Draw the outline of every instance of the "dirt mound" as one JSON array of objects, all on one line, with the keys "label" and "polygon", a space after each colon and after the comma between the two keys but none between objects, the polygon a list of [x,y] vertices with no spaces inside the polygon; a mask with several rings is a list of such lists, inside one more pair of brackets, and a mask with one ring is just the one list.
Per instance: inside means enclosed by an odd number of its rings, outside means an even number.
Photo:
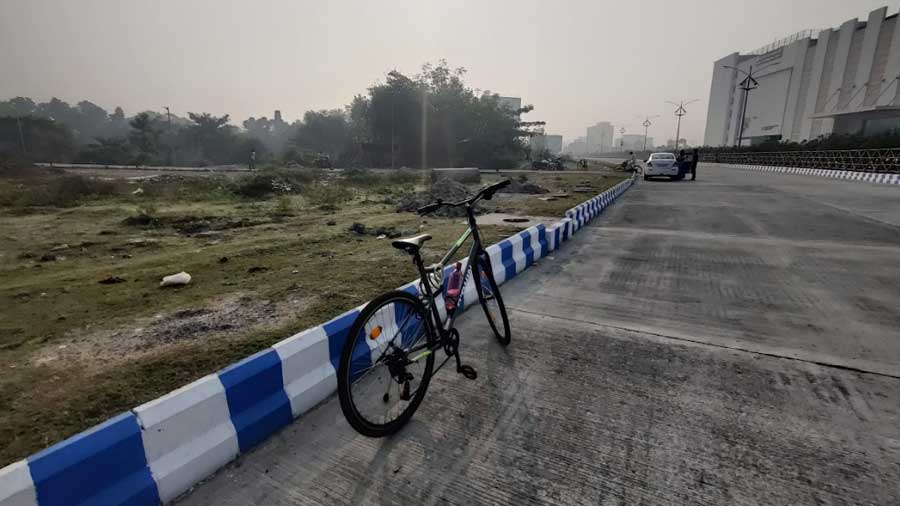
[{"label": "dirt mound", "polygon": [[523,182],[513,180],[511,184],[498,191],[502,193],[537,194],[545,194],[551,191],[534,183],[528,182],[527,181]]},{"label": "dirt mound", "polygon": [[[468,188],[461,183],[444,178],[439,180],[432,184],[427,192],[407,193],[392,197],[387,202],[394,205],[397,212],[415,212],[420,208],[428,204],[441,200],[445,202],[455,202],[468,198],[471,194]],[[466,216],[463,208],[443,207],[431,214],[447,217],[457,217]]]},{"label": "dirt mound", "polygon": [[152,228],[171,227],[180,233],[187,236],[213,231],[223,231],[236,228],[243,228],[272,223],[272,219],[258,218],[243,218],[235,219],[223,216],[195,216],[191,215],[158,217],[142,212],[136,215],[127,217],[120,223],[129,226],[143,228]]}]

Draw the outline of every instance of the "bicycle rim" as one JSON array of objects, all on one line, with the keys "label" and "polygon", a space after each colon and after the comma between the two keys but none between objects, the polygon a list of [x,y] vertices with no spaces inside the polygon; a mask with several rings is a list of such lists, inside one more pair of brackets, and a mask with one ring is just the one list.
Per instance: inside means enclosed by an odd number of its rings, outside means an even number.
[{"label": "bicycle rim", "polygon": [[351,329],[342,355],[339,381],[342,407],[348,420],[355,429],[365,435],[379,437],[395,432],[411,417],[424,395],[432,371],[434,357],[425,350],[410,353],[410,349],[431,343],[431,338],[423,307],[420,302],[408,294],[400,292],[385,295],[371,303],[363,311]]},{"label": "bicycle rim", "polygon": [[511,338],[507,314],[499,289],[495,282],[491,268],[486,257],[481,257],[476,263],[476,287],[482,307],[494,334],[500,343],[505,345],[509,343]]}]

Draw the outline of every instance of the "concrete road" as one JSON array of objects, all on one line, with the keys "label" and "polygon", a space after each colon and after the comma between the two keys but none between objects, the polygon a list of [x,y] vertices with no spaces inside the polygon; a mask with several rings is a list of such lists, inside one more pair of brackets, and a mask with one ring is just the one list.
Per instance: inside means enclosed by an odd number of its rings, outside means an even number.
[{"label": "concrete road", "polygon": [[561,250],[502,287],[513,323],[513,343],[506,349],[493,342],[482,314],[471,310],[461,318],[464,357],[480,371],[474,382],[444,370],[433,380],[426,399],[411,423],[393,438],[376,440],[356,435],[344,421],[336,398],[326,402],[183,498],[183,505],[479,504],[726,505],[900,505],[900,353],[900,191],[866,185],[736,171],[703,172],[697,182],[642,182]]}]

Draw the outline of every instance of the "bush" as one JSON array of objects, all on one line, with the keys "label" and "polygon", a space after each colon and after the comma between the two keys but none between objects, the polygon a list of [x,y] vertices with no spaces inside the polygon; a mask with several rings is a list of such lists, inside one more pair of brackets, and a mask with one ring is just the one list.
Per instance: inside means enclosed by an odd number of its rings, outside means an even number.
[{"label": "bush", "polygon": [[276,180],[269,175],[263,174],[256,174],[248,176],[244,176],[240,178],[233,183],[232,191],[240,197],[256,199],[263,199],[271,197],[275,190],[274,184]]},{"label": "bush", "polygon": [[277,197],[276,204],[273,214],[277,216],[289,216],[293,215],[294,207],[292,199],[289,195],[282,194]]},{"label": "bush", "polygon": [[76,175],[68,175],[66,176],[27,180],[14,187],[15,193],[6,195],[0,202],[7,206],[24,207],[73,207],[88,199],[108,196],[116,194],[116,185],[110,182],[98,180]]},{"label": "bush", "polygon": [[359,187],[370,187],[379,184],[381,179],[378,174],[371,170],[366,168],[351,168],[343,170],[343,177],[351,185]]},{"label": "bush", "polygon": [[362,168],[351,168],[344,170],[343,175],[344,179],[351,185],[360,188],[374,188],[382,186],[395,186],[414,185],[421,180],[421,172],[411,169],[406,168],[389,171],[374,171],[370,169]]},{"label": "bush", "polygon": [[313,186],[309,186],[304,194],[308,202],[314,205],[330,209],[334,209],[341,203],[351,200],[353,197],[353,193],[346,185],[334,184],[328,185],[318,184]]},{"label": "bush", "polygon": [[236,195],[247,198],[260,199],[266,199],[278,194],[296,194],[301,192],[303,186],[313,184],[321,178],[321,172],[317,170],[303,169],[271,169],[241,177],[232,184],[232,190]]},{"label": "bush", "polygon": [[390,172],[385,177],[386,181],[392,184],[399,185],[416,185],[421,179],[422,173],[418,171],[410,169],[398,169],[398,170]]}]

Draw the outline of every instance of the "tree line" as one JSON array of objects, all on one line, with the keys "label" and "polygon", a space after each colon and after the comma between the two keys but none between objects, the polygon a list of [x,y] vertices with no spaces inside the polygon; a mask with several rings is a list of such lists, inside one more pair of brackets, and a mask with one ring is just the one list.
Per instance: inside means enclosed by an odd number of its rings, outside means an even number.
[{"label": "tree line", "polygon": [[544,122],[520,120],[533,106],[512,110],[505,108],[496,94],[477,92],[464,83],[465,68],[450,68],[443,59],[436,64],[425,64],[414,77],[393,70],[341,109],[308,111],[301,118],[289,124],[279,117],[251,117],[241,122],[242,128],[231,124],[229,115],[217,116],[207,113],[188,112],[186,117],[145,110],[128,118],[120,106],[111,113],[87,100],[71,105],[56,98],[41,104],[23,96],[0,102],[0,159],[111,164],[172,165],[193,166],[246,163],[253,149],[260,161],[309,163],[311,157],[325,154],[340,166],[397,167],[472,166],[505,168],[513,165],[525,156],[527,138],[541,129]]}]

